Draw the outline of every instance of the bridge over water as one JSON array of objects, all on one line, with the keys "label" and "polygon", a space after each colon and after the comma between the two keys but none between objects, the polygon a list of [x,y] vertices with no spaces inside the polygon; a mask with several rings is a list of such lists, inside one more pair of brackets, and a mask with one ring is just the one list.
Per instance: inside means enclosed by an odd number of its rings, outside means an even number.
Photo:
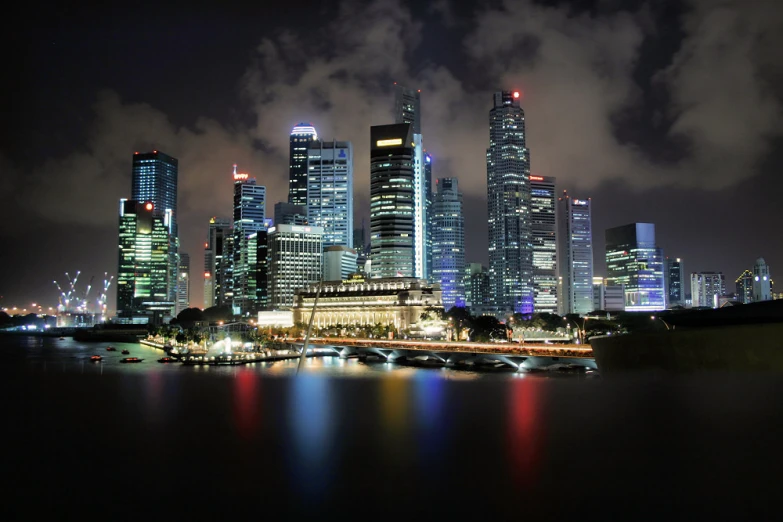
[{"label": "bridge over water", "polygon": [[[310,338],[308,352],[316,348],[320,351],[325,348],[334,350],[341,358],[374,356],[390,362],[432,363],[450,366],[509,366],[521,371],[538,369],[558,365],[597,369],[592,350],[588,345],[573,345],[498,343],[483,343],[345,338]],[[303,341],[299,340],[294,343],[300,351]]]}]

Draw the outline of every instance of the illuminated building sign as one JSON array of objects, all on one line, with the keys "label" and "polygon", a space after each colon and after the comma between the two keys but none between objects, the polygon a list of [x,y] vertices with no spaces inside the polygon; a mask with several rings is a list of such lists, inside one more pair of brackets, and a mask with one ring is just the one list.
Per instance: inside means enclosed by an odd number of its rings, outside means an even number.
[{"label": "illuminated building sign", "polygon": [[535,181],[543,181],[544,178],[540,176],[530,176],[530,180]]},{"label": "illuminated building sign", "polygon": [[292,225],[291,227],[291,231],[300,233],[303,232],[307,233],[311,232],[311,227],[304,226]]},{"label": "illuminated building sign", "polygon": [[573,205],[586,206],[587,206],[588,202],[585,200],[573,199]]},{"label": "illuminated building sign", "polygon": [[234,180],[246,180],[249,178],[249,174],[245,173],[234,173],[233,176]]},{"label": "illuminated building sign", "polygon": [[384,147],[389,146],[402,145],[403,141],[401,138],[396,138],[394,139],[378,140],[376,143],[377,147]]}]

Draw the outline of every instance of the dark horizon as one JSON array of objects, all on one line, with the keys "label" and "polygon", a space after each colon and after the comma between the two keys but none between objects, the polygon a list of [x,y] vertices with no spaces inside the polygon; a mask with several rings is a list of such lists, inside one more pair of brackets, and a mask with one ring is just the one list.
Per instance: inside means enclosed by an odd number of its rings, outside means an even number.
[{"label": "dark horizon", "polygon": [[[723,271],[731,293],[734,279],[764,256],[774,277],[783,267],[783,245],[778,239],[783,210],[777,199],[783,188],[783,159],[773,153],[783,142],[783,68],[777,55],[783,46],[783,5],[769,2],[725,2],[718,7],[707,1],[629,2],[526,1],[486,6],[438,0],[429,6],[408,2],[343,0],[292,13],[287,7],[224,3],[184,10],[158,6],[108,7],[100,11],[85,6],[37,5],[22,27],[9,28],[10,71],[18,71],[6,104],[7,134],[0,149],[0,235],[6,245],[0,258],[0,307],[57,304],[57,282],[81,269],[80,288],[94,275],[92,298],[105,273],[116,276],[117,210],[120,198],[130,198],[132,153],[158,150],[179,159],[179,228],[182,250],[191,256],[191,305],[201,306],[203,246],[210,216],[230,217],[233,163],[267,187],[267,217],[277,201],[287,201],[288,133],[300,121],[312,121],[320,137],[354,143],[354,227],[369,221],[369,127],[393,122],[393,81],[421,90],[423,145],[434,157],[433,178],[456,177],[464,194],[467,261],[487,263],[486,178],[485,153],[493,91],[520,89],[533,174],[557,178],[557,192],[592,198],[595,275],[605,275],[604,230],[634,222],[655,223],[657,242],[667,256],[683,258],[685,271]],[[112,290],[108,308],[117,303]]]}]

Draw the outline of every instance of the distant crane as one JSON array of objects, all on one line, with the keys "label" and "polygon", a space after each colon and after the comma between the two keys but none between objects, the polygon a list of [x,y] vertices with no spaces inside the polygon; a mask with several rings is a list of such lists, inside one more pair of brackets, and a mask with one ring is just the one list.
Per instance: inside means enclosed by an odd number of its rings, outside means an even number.
[{"label": "distant crane", "polygon": [[81,271],[77,271],[72,279],[68,271],[64,273],[68,282],[67,292],[62,287],[56,280],[53,282],[58,290],[58,310],[62,312],[68,312],[87,313],[92,312],[105,313],[108,289],[114,276],[108,277],[108,272],[104,272],[103,293],[97,298],[97,310],[91,310],[92,306],[89,303],[89,297],[94,281],[95,276],[91,276],[88,284],[83,294],[77,290],[78,281]]}]

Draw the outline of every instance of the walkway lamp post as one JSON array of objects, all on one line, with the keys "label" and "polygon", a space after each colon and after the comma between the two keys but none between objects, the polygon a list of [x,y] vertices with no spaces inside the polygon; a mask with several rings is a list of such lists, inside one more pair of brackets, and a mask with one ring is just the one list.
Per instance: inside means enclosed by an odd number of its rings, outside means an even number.
[{"label": "walkway lamp post", "polygon": [[657,317],[653,315],[652,317],[651,315],[651,320],[653,320],[653,321],[657,319],[659,320],[663,323],[667,330],[669,330],[671,329],[669,325],[661,317]]}]

